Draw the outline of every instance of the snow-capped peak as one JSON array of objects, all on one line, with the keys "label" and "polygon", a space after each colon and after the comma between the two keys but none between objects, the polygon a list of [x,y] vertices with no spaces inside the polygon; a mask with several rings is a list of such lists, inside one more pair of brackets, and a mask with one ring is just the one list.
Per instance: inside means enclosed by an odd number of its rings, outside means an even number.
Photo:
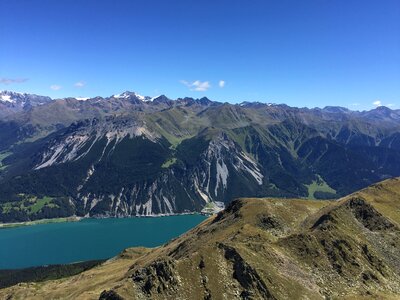
[{"label": "snow-capped peak", "polygon": [[5,95],[3,94],[8,95],[26,95],[26,93],[15,92],[13,91],[6,90],[2,90],[1,89],[0,94]]},{"label": "snow-capped peak", "polygon": [[150,99],[150,97],[143,96],[135,92],[131,92],[127,91],[126,92],[119,94],[114,95],[112,96],[113,98],[122,99],[127,99],[133,96],[134,97],[142,101],[146,101]]},{"label": "snow-capped peak", "polygon": [[78,97],[74,99],[77,99],[75,100],[81,101],[85,101],[91,98],[87,97]]},{"label": "snow-capped peak", "polygon": [[150,98],[149,102],[150,101],[152,101],[160,97],[162,95],[160,95]]},{"label": "snow-capped peak", "polygon": [[5,102],[13,103],[17,102],[15,100],[11,98],[11,95],[1,95],[0,100],[0,101]]},{"label": "snow-capped peak", "polygon": [[125,91],[125,93],[113,95],[112,97],[115,98],[119,98],[117,99],[124,98],[129,98],[129,96]]},{"label": "snow-capped peak", "polygon": [[6,103],[13,103],[13,104],[17,102],[16,100],[19,96],[20,97],[25,95],[21,93],[4,90],[5,91],[0,91],[0,102]]},{"label": "snow-capped peak", "polygon": [[40,105],[47,103],[53,99],[44,96],[40,96],[32,94],[22,93],[5,90],[4,91],[0,91],[0,103],[9,107],[11,106],[12,107],[16,109],[21,109],[28,108],[33,106]]},{"label": "snow-capped peak", "polygon": [[147,98],[146,97],[135,93],[135,96],[139,99],[143,101]]}]

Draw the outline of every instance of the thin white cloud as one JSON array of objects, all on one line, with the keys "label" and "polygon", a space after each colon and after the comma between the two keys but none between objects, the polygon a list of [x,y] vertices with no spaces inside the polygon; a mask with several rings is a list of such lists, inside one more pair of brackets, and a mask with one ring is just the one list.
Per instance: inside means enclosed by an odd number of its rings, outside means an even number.
[{"label": "thin white cloud", "polygon": [[81,88],[85,86],[86,84],[87,83],[83,81],[79,81],[77,82],[73,85],[77,88]]},{"label": "thin white cloud", "polygon": [[373,105],[379,107],[377,106],[382,106],[382,102],[379,100],[377,100],[372,103]]},{"label": "thin white cloud", "polygon": [[352,103],[349,105],[354,106],[360,106],[360,103]]},{"label": "thin white cloud", "polygon": [[386,104],[382,103],[382,101],[381,100],[377,100],[372,103],[372,104],[377,107],[384,106],[390,108],[392,108],[396,106],[396,104],[390,103]]},{"label": "thin white cloud", "polygon": [[0,78],[0,83],[3,84],[7,85],[15,83],[22,83],[27,81],[29,79],[25,78]]},{"label": "thin white cloud", "polygon": [[186,86],[192,91],[207,91],[211,86],[208,80],[203,82],[199,80],[197,80],[193,82],[189,82],[185,80],[181,80],[180,82]]},{"label": "thin white cloud", "polygon": [[62,87],[59,85],[53,84],[55,85],[51,85],[50,88],[51,89],[55,91],[60,90]]},{"label": "thin white cloud", "polygon": [[226,82],[224,80],[220,80],[219,83],[219,87],[222,88],[224,87]]}]

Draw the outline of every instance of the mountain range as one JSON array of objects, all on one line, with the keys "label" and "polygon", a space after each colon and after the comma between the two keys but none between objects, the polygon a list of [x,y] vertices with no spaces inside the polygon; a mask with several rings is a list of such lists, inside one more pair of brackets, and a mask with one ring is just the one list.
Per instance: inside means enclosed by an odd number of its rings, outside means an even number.
[{"label": "mountain range", "polygon": [[[162,246],[155,248],[132,248],[124,250],[120,255],[94,267],[88,263],[85,267],[90,269],[73,276],[67,267],[59,267],[59,276],[55,268],[42,268],[40,272],[29,275],[34,282],[17,284],[0,290],[0,298],[5,299],[90,299],[111,300],[134,299],[398,299],[400,294],[400,226],[400,178],[395,178],[378,183],[335,201],[321,201],[300,199],[244,198],[231,202],[224,211],[209,218],[193,229]],[[34,279],[35,275],[42,278],[48,276],[54,280]]]},{"label": "mountain range", "polygon": [[143,216],[210,211],[214,211],[238,197],[298,197],[312,199],[326,199],[339,198],[378,181],[400,175],[400,111],[381,106],[369,111],[352,111],[342,107],[308,108],[296,108],[281,104],[250,102],[235,104],[217,102],[204,97],[200,99],[186,98],[170,99],[166,96],[148,97],[132,92],[126,92],[108,97],[52,99],[42,96],[3,91],[0,95],[0,222],[15,222],[75,215],[82,216]]}]

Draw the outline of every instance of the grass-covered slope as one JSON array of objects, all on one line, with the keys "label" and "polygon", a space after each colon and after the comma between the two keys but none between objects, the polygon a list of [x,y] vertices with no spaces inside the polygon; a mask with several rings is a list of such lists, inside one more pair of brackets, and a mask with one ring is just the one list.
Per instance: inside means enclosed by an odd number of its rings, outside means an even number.
[{"label": "grass-covered slope", "polygon": [[239,199],[231,203],[226,210],[215,216],[211,217],[189,232],[161,247],[153,249],[129,249],[116,258],[88,271],[72,277],[41,283],[23,284],[0,290],[0,297],[18,299],[213,299],[399,299],[400,293],[400,179],[389,179],[336,201],[318,201],[294,199]]}]

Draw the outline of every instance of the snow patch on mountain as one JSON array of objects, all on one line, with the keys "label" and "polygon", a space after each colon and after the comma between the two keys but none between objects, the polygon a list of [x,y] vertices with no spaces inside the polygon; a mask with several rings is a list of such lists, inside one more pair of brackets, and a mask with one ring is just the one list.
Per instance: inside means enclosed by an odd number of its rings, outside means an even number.
[{"label": "snow patch on mountain", "polygon": [[114,95],[111,97],[118,99],[129,99],[131,97],[135,97],[140,100],[143,101],[149,100],[150,98],[151,97],[144,96],[139,94],[135,92],[130,92],[126,91],[126,92],[119,94]]},{"label": "snow patch on mountain", "polygon": [[0,98],[2,102],[5,102],[16,103],[16,101],[10,97],[12,96],[10,95],[1,95],[1,98]]},{"label": "snow patch on mountain", "polygon": [[122,98],[126,98],[124,99],[129,98],[129,95],[125,93],[121,93],[123,94],[118,94],[111,96],[114,98],[121,99]]}]

